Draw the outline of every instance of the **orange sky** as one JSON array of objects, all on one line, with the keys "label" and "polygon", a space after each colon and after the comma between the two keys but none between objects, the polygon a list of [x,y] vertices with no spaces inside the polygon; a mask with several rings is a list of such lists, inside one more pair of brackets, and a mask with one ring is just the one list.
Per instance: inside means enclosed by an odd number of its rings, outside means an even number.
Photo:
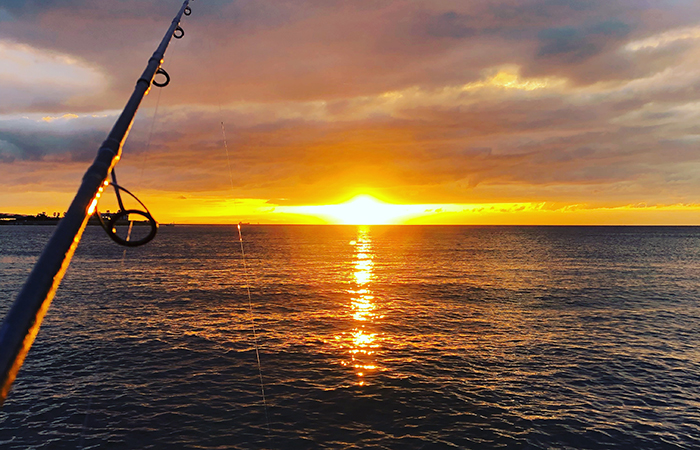
[{"label": "orange sky", "polygon": [[[118,168],[121,183],[139,195],[160,222],[213,223],[245,221],[267,223],[317,223],[352,222],[350,207],[323,209],[319,205],[344,204],[359,195],[370,195],[384,202],[371,219],[362,203],[353,215],[364,221],[484,224],[697,224],[700,187],[700,65],[700,5],[696,2],[657,1],[507,0],[488,2],[464,0],[405,1],[220,1],[193,3],[193,15],[184,19],[185,39],[173,41],[164,64],[174,80],[165,90],[154,89],[143,103]],[[27,213],[65,211],[84,172],[132,89],[134,83],[181,1],[127,1],[119,2],[74,0],[62,2],[11,1],[0,8],[0,212]],[[227,162],[220,123],[225,122],[230,157]],[[114,209],[107,198],[100,209]]]}]

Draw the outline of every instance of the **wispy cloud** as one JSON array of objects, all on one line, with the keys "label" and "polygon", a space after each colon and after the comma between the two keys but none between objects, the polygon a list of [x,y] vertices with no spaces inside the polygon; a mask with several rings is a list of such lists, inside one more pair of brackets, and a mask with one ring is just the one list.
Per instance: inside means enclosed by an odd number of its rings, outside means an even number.
[{"label": "wispy cloud", "polygon": [[625,47],[626,50],[633,51],[637,51],[645,49],[656,49],[679,41],[690,40],[696,40],[700,39],[700,26],[693,27],[689,27],[667,31],[662,33],[628,43]]}]

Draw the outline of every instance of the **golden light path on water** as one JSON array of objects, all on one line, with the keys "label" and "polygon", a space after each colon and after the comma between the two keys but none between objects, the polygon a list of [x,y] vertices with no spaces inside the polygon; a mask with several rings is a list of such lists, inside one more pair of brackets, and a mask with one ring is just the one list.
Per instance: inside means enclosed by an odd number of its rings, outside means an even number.
[{"label": "golden light path on water", "polygon": [[380,318],[375,311],[377,307],[371,288],[371,283],[374,276],[373,269],[374,264],[373,260],[372,243],[368,227],[362,226],[358,228],[357,239],[349,243],[355,247],[353,259],[354,272],[353,273],[352,288],[347,291],[350,295],[349,316],[353,322],[350,336],[336,336],[336,340],[346,341],[349,348],[349,360],[340,361],[345,366],[352,367],[358,379],[357,383],[361,386],[366,384],[366,375],[378,369],[375,359],[376,352],[380,345],[377,333],[371,332],[371,325],[376,319]]}]

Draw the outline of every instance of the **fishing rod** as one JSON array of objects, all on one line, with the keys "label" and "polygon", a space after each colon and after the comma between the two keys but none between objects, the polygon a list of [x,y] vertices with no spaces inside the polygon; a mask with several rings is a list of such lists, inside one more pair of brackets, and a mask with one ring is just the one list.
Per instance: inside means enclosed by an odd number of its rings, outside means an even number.
[{"label": "fishing rod", "polygon": [[[135,88],[125,107],[98,152],[96,158],[83,177],[82,182],[65,216],[61,219],[8,313],[0,329],[0,405],[4,402],[28,352],[39,330],[42,321],[68,267],[90,217],[95,214],[111,238],[121,245],[134,246],[145,244],[156,235],[157,223],[143,203],[127,190],[118,185],[114,168],[120,159],[123,146],[142,100],[148,93],[152,84],[158,87],[169,85],[170,77],[161,66],[167,48],[172,38],[181,39],[185,34],[179,23],[183,15],[189,16],[192,11],[189,5],[193,0],[185,0],[159,45],[149,60],[145,70],[137,81]],[[135,241],[121,238],[116,233],[117,220],[129,219],[129,215],[138,215],[146,218],[151,229],[145,238]],[[106,187],[110,185],[108,178],[110,174],[120,210],[105,221],[96,210],[98,201]],[[123,203],[121,191],[135,198],[145,210],[126,209]],[[162,75],[165,81],[155,81],[156,75]]]}]

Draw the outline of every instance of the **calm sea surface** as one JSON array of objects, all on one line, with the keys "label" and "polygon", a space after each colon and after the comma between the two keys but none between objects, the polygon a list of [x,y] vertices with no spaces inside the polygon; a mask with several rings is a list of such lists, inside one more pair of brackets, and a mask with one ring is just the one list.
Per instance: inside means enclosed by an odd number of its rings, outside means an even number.
[{"label": "calm sea surface", "polygon": [[[1,449],[126,448],[258,449],[373,448],[395,449],[504,448],[590,449],[605,448],[643,449],[700,448],[700,227],[457,227],[243,226],[249,281],[245,274],[235,227],[164,226],[150,245],[125,251],[111,242],[99,227],[89,227],[9,398],[0,412]],[[53,229],[40,226],[4,226],[0,228],[0,312],[4,315]],[[254,322],[261,366],[255,355]]]}]

